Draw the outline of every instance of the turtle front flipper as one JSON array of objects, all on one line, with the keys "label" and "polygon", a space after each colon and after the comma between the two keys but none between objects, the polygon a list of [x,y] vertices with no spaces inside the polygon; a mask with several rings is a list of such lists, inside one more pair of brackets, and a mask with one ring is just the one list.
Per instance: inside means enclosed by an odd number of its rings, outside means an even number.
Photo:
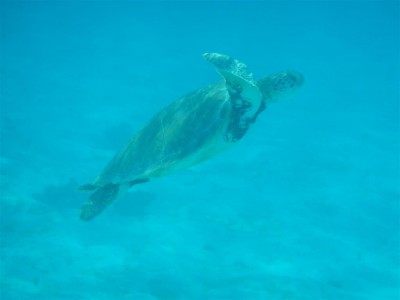
[{"label": "turtle front flipper", "polygon": [[248,69],[246,65],[226,55],[215,53],[206,53],[202,55],[207,61],[213,64],[224,79],[229,95],[229,100],[232,106],[232,115],[231,120],[227,127],[225,135],[225,140],[229,142],[234,142],[240,140],[247,131],[251,123],[253,123],[258,115],[265,107],[262,96],[257,85],[253,79],[253,75]]}]

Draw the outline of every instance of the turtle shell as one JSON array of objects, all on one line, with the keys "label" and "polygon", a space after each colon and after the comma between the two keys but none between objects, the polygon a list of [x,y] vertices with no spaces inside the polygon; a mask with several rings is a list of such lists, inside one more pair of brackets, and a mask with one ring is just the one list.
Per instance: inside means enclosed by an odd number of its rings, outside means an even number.
[{"label": "turtle shell", "polygon": [[98,185],[129,182],[142,178],[153,178],[162,176],[174,171],[194,165],[216,154],[230,146],[224,139],[224,134],[232,113],[228,92],[224,83],[219,83],[199,89],[177,100],[155,115],[149,123],[132,137],[128,144],[114,157],[94,183]]}]

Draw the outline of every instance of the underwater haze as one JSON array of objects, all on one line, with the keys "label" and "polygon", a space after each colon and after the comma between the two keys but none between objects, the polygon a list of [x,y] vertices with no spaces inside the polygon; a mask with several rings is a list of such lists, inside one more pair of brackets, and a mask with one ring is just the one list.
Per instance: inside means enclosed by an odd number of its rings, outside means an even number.
[{"label": "underwater haze", "polygon": [[[398,1],[175,1],[171,2],[85,1],[1,1],[1,100],[0,299],[154,300],[158,299],[203,300],[237,299],[250,300],[278,299],[329,300],[400,300],[400,160],[399,156],[400,6]],[[135,187],[92,221],[79,220],[80,208],[90,194],[76,190],[81,185],[92,182],[118,150],[161,109],[181,96],[205,85],[222,80],[212,65],[202,59],[203,52],[224,53],[244,62],[257,78],[285,70],[294,70],[304,74],[304,85],[292,95],[268,106],[242,140],[233,148],[199,165]]]}]

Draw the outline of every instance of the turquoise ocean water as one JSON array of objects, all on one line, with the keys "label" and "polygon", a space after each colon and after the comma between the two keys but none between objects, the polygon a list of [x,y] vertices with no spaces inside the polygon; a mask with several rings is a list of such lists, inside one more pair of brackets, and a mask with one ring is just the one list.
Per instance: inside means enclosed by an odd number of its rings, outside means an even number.
[{"label": "turquoise ocean water", "polygon": [[[400,7],[398,1],[335,1],[213,2],[1,1],[1,99],[0,300],[50,299],[97,300],[117,299],[150,300],[160,299],[205,300],[233,299],[378,300],[400,299],[399,158],[399,97]],[[289,98],[270,105],[236,147],[198,166],[134,188],[97,218],[89,222],[79,221],[79,208],[88,195],[77,191],[77,186],[92,181],[118,149],[160,109],[186,93],[220,79],[213,67],[201,58],[203,52],[226,53],[246,63],[256,78],[287,69],[297,70],[305,76],[305,85]]]}]

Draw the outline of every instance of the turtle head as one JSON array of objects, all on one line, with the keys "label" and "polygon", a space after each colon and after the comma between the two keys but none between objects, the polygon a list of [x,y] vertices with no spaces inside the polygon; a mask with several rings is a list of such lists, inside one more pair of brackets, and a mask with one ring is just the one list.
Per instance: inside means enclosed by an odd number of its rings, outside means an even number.
[{"label": "turtle head", "polygon": [[259,80],[257,84],[261,93],[263,97],[266,102],[276,102],[282,98],[293,93],[295,91],[302,85],[304,80],[303,75],[297,72],[289,70],[289,71],[280,72],[275,74],[270,75]]}]

